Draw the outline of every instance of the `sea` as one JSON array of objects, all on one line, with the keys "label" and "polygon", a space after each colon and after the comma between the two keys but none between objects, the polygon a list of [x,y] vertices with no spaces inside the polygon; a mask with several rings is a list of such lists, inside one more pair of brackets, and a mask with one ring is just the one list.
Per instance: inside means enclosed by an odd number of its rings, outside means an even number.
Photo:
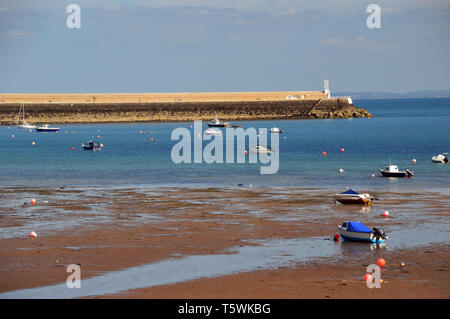
[{"label": "sea", "polygon": [[[0,126],[0,187],[18,187],[103,186],[107,187],[138,186],[226,187],[242,186],[323,188],[336,190],[350,188],[367,190],[380,188],[387,189],[431,189],[450,192],[450,165],[432,163],[431,158],[436,155],[450,151],[450,99],[446,98],[430,99],[392,99],[354,100],[354,105],[365,109],[375,116],[368,118],[304,120],[231,121],[233,125],[239,125],[244,129],[253,128],[257,131],[277,127],[283,130],[283,134],[279,134],[278,169],[275,174],[261,174],[261,167],[270,165],[261,162],[249,163],[247,154],[245,163],[179,163],[174,163],[171,156],[173,148],[180,141],[171,139],[172,131],[182,127],[190,132],[192,143],[196,137],[193,130],[193,122],[154,123],[150,122],[82,124],[51,124],[60,127],[59,133],[39,133],[34,130],[19,129],[14,126]],[[383,178],[379,171],[391,163],[402,169],[409,169],[415,172],[414,178]],[[103,144],[103,150],[94,152],[84,150],[80,145],[92,139]],[[211,142],[203,139],[203,148]],[[207,129],[207,122],[203,122],[203,129]]]}]

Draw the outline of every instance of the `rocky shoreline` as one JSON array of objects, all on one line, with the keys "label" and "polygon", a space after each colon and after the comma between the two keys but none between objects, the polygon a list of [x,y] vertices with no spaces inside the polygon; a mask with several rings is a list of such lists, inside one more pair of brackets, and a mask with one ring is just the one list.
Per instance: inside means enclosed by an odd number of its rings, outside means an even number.
[{"label": "rocky shoreline", "polygon": [[[193,102],[148,102],[124,103],[26,103],[26,121],[30,123],[96,123],[119,122],[170,122],[199,120],[208,121],[215,117],[226,121],[241,120],[267,120],[345,118],[373,117],[369,112],[352,104],[345,98],[331,98],[329,99],[254,101],[215,101]],[[20,103],[0,103],[0,125],[11,125],[16,124]]]}]

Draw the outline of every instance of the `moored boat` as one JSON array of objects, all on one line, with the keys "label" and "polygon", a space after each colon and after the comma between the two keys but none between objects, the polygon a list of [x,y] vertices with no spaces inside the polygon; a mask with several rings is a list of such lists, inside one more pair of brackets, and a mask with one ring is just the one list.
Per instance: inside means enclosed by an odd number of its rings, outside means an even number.
[{"label": "moored boat", "polygon": [[212,127],[208,128],[204,131],[204,134],[209,135],[221,135],[222,133],[223,132],[219,129]]},{"label": "moored boat", "polygon": [[[18,129],[32,129],[36,128],[36,126],[28,123],[25,120],[25,106],[23,102],[20,108],[18,117],[16,125]],[[20,123],[22,124],[19,124]]]},{"label": "moored boat", "polygon": [[268,148],[263,147],[258,145],[259,146],[253,147],[251,147],[249,148],[251,152],[258,153],[273,153],[274,151]]},{"label": "moored boat", "polygon": [[43,126],[36,127],[36,131],[39,132],[59,132],[60,129],[55,127],[50,127],[49,124],[44,124],[46,125],[41,125]]},{"label": "moored boat", "polygon": [[384,170],[380,169],[379,170],[381,173],[383,177],[410,177],[414,176],[414,172],[407,169],[402,171],[398,169],[397,165],[389,164]]},{"label": "moored boat", "polygon": [[343,222],[343,224],[338,226],[338,230],[341,237],[344,241],[368,242],[375,243],[382,243],[388,238],[386,234],[379,228],[375,227],[371,230],[361,222],[353,221],[349,221],[347,222]]},{"label": "moored boat", "polygon": [[435,163],[450,163],[450,160],[449,153],[442,153],[444,154],[440,154],[436,156],[434,156],[432,157],[432,161]]},{"label": "moored boat", "polygon": [[82,148],[86,150],[90,150],[95,151],[101,150],[102,146],[103,145],[98,142],[95,142],[91,140],[90,141],[82,144]]},{"label": "moored boat", "polygon": [[367,193],[366,193],[361,194],[351,189],[336,195],[335,200],[343,204],[356,204],[371,205],[373,200],[376,198],[371,195]]},{"label": "moored boat", "polygon": [[282,134],[283,132],[284,131],[276,127],[272,128],[270,130],[271,133],[277,133]]},{"label": "moored boat", "polygon": [[208,121],[208,126],[211,127],[229,127],[230,125],[230,123],[228,122],[223,122],[219,120],[216,118],[214,119],[209,122]]}]

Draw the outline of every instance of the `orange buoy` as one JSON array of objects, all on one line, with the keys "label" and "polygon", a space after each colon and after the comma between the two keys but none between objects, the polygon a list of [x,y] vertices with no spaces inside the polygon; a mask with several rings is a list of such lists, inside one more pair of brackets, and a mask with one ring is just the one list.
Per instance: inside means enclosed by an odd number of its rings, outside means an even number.
[{"label": "orange buoy", "polygon": [[377,265],[381,267],[384,267],[386,263],[386,262],[383,258],[379,258],[377,262]]},{"label": "orange buoy", "polygon": [[36,200],[34,198],[31,200],[31,204],[34,205],[36,204]]},{"label": "orange buoy", "polygon": [[400,267],[403,267],[401,268],[405,267],[405,263],[401,262],[403,263],[400,263]]},{"label": "orange buoy", "polygon": [[32,238],[34,238],[38,235],[33,231],[31,232],[30,232],[29,236]]},{"label": "orange buoy", "polygon": [[325,156],[326,156],[326,152],[323,152],[322,155]]},{"label": "orange buoy", "polygon": [[416,159],[412,159],[412,163],[416,163]]}]

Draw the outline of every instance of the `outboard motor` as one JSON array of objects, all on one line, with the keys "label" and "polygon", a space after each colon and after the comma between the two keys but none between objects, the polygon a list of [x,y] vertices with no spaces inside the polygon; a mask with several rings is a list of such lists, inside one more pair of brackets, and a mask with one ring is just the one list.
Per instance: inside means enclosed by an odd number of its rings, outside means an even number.
[{"label": "outboard motor", "polygon": [[375,237],[377,242],[381,239],[383,239],[383,240],[387,239],[387,237],[386,233],[379,228],[375,227],[373,227],[374,237]]}]

